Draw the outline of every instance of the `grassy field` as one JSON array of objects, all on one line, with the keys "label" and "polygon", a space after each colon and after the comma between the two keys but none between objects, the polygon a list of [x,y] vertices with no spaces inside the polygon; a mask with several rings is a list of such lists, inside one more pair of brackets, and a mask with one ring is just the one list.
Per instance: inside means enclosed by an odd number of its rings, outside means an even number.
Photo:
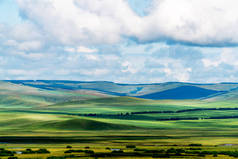
[{"label": "grassy field", "polygon": [[[150,113],[130,115],[126,115],[126,113],[146,111],[174,111],[204,108],[220,108],[216,104],[205,101],[195,101],[190,100],[184,101],[177,101],[169,100],[159,101],[140,99],[128,97],[111,97],[109,98],[102,98],[62,103],[46,106],[36,106],[29,108],[16,109],[11,107],[0,110],[0,130],[1,136],[69,136],[81,136],[119,135],[126,136],[130,135],[137,136],[142,136],[146,135],[153,136],[155,135],[164,136],[166,137],[159,140],[165,143],[199,143],[215,145],[216,144],[225,144],[230,143],[234,144],[238,142],[236,133],[238,129],[238,118],[228,119],[201,119],[205,117],[230,116],[235,116],[238,110],[201,110],[188,112],[174,113]],[[170,118],[175,118],[191,117],[197,117],[202,118],[199,120],[183,120],[157,121],[157,119]],[[235,102],[228,102],[230,103],[221,102],[221,108],[235,108]],[[97,113],[97,116],[88,116],[87,113]],[[85,113],[86,115],[79,116],[78,113]]]},{"label": "grassy field", "polygon": [[[41,145],[37,144],[27,145],[12,144],[4,147],[6,150],[20,152],[26,152],[26,149],[31,149],[32,151],[36,151],[39,149],[46,149],[51,153],[41,154],[16,154],[17,157],[27,159],[28,158],[34,159],[39,158],[44,159],[54,156],[60,158],[60,159],[65,158],[126,158],[124,159],[133,158],[191,158],[209,158],[230,159],[235,158],[227,154],[234,155],[229,152],[235,152],[238,146],[229,147],[221,146],[217,147],[211,146],[195,146],[197,147],[186,145],[179,145],[175,146],[167,145],[161,145],[153,143],[149,145],[143,144],[131,144],[134,148],[127,148],[128,144],[124,143],[110,143],[106,145],[101,143],[96,144],[92,143],[82,143],[80,144],[62,144],[52,145],[54,144]],[[119,149],[124,152],[119,152],[113,153],[113,149]],[[93,157],[95,156],[103,155],[109,155],[106,157]],[[123,153],[124,157],[117,157]],[[7,159],[7,157],[2,157],[3,159]],[[65,148],[68,146],[73,148]],[[74,151],[82,151],[80,152],[72,152]],[[135,154],[137,156],[130,156]],[[112,154],[114,156],[108,156]],[[171,157],[165,157],[169,155]],[[159,157],[159,155],[162,156],[164,157]]]},{"label": "grassy field", "polygon": [[[129,136],[124,136],[121,134],[111,134],[111,136],[107,136],[107,133],[102,136],[91,136],[94,134],[90,134],[90,136],[84,135],[76,137],[71,137],[69,138],[60,136],[54,137],[35,137],[21,137],[20,139],[16,137],[8,137],[8,139],[13,139],[16,143],[2,143],[0,150],[0,155],[2,159],[8,159],[9,156],[1,156],[1,150],[6,150],[12,153],[23,153],[21,154],[14,154],[15,157],[26,159],[46,159],[54,156],[54,159],[73,158],[88,158],[92,159],[97,158],[144,158],[188,158],[192,159],[197,158],[197,159],[204,158],[216,158],[223,159],[225,158],[230,159],[237,158],[237,153],[238,145],[232,145],[226,144],[210,145],[192,144],[186,141],[180,142],[176,139],[166,138],[163,136],[155,135],[155,132],[148,133],[148,136],[139,136],[129,132]],[[47,150],[47,153],[37,153],[38,149],[43,149]],[[100,133],[96,135],[101,135]],[[168,142],[173,140],[173,142]],[[150,134],[153,133],[153,136]]]},{"label": "grassy field", "polygon": [[[75,149],[83,149],[87,146],[96,153],[111,153],[106,147],[123,149],[124,156],[128,151],[128,155],[123,158],[133,158],[130,153],[134,153],[134,149],[128,149],[124,146],[132,144],[140,149],[155,150],[164,150],[162,156],[169,148],[183,149],[187,151],[181,156],[177,156],[172,153],[170,158],[204,158],[201,153],[206,150],[219,151],[234,151],[238,150],[238,113],[238,101],[236,98],[236,88],[237,84],[221,84],[216,87],[212,85],[200,86],[202,88],[211,89],[221,91],[232,89],[232,92],[218,96],[204,99],[164,100],[154,100],[123,96],[119,97],[114,95],[96,90],[69,89],[52,89],[56,85],[41,83],[37,84],[45,89],[14,83],[0,82],[0,147],[10,150],[15,149],[19,151],[23,151],[27,148],[31,148],[34,150],[41,148],[47,148],[52,153],[48,154],[14,154],[21,158],[46,158],[50,156],[68,156],[64,152],[68,144],[72,145]],[[204,145],[199,152],[193,152],[193,156],[189,156],[190,144],[202,144]],[[206,158],[235,158],[232,155],[218,154],[218,157],[205,153]],[[72,154],[82,158],[96,158],[84,152],[77,154]],[[179,84],[174,83],[171,85],[165,85],[155,90],[160,90],[173,87]],[[125,89],[131,93],[135,89],[133,85],[126,85]],[[143,151],[141,155],[145,158],[152,158],[154,153],[147,154]],[[92,87],[92,85],[85,83],[81,83],[79,87]],[[105,85],[105,90],[109,90],[115,84]],[[119,89],[122,85],[117,85],[113,90],[122,93]],[[152,90],[152,86],[143,86],[146,91]],[[70,83],[66,87],[77,87]],[[0,158],[4,159],[9,157],[0,156]],[[49,90],[44,88],[49,86]],[[113,158],[120,156],[110,156]]]}]

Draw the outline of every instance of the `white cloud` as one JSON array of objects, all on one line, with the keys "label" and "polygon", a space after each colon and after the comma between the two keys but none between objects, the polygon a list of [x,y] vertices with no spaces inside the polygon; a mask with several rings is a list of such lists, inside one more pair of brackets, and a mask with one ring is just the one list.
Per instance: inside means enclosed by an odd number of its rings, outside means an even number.
[{"label": "white cloud", "polygon": [[7,40],[4,44],[4,45],[12,47],[15,47],[19,44],[14,40]]},{"label": "white cloud", "polygon": [[40,72],[30,70],[16,69],[8,69],[10,70],[6,70],[8,74],[12,75],[16,75],[25,76],[25,75],[30,76],[34,76],[40,74]]},{"label": "white cloud", "polygon": [[238,57],[237,52],[230,48],[223,48],[221,53],[220,58],[221,62],[232,65],[237,66],[238,66]]},{"label": "white cloud", "polygon": [[0,56],[0,65],[5,65],[7,62],[7,60],[3,57]]},{"label": "white cloud", "polygon": [[71,73],[71,71],[64,69],[59,69],[61,70],[56,70],[54,73],[54,74],[59,75],[67,75]]},{"label": "white cloud", "polygon": [[98,51],[97,49],[92,49],[84,46],[80,46],[75,48],[69,47],[65,47],[64,51],[65,50],[66,52],[70,52],[73,53],[71,52],[85,53],[94,53]]},{"label": "white cloud", "polygon": [[125,61],[121,63],[122,69],[121,71],[125,73],[127,72],[133,74],[140,72],[144,67],[144,60],[145,60],[144,58],[142,59],[138,57],[138,58],[135,63],[135,60],[132,58],[131,60],[130,58]]},{"label": "white cloud", "polygon": [[133,67],[132,63],[131,63],[127,61],[126,61],[122,63],[122,68],[123,66],[122,72],[129,72],[133,74],[137,72],[137,69],[134,67]]},{"label": "white cloud", "polygon": [[39,60],[49,55],[46,54],[40,53],[29,53],[21,52],[17,52],[16,55],[19,55],[25,58],[33,60]]},{"label": "white cloud", "polygon": [[105,69],[86,69],[88,70],[84,69],[81,69],[79,72],[84,75],[93,76],[100,76],[108,74],[110,71],[111,70]]},{"label": "white cloud", "polygon": [[[3,79],[31,78],[52,79],[99,80],[111,80],[121,82],[142,83],[147,82],[180,81],[211,82],[235,80],[238,74],[238,49],[234,47],[187,47],[185,43],[197,45],[205,45],[216,46],[221,45],[238,44],[238,20],[237,1],[233,0],[154,0],[154,4],[146,16],[141,17],[134,13],[125,0],[28,0],[17,0],[24,19],[18,24],[9,26],[0,24],[0,63],[2,72],[1,75]],[[163,42],[159,43],[155,41],[167,41],[174,42],[179,42],[185,44],[170,45]],[[144,42],[143,44],[135,42],[134,39]]]},{"label": "white cloud", "polygon": [[235,31],[238,26],[238,12],[236,6],[238,5],[238,1],[234,0],[181,0],[177,1],[171,0],[159,0],[155,2],[155,8],[151,12],[151,13],[146,19],[148,26],[139,38],[143,41],[144,40],[155,40],[160,39],[164,37],[177,41],[187,42],[202,45],[216,44],[217,43],[222,45],[224,43],[238,43],[238,33]]},{"label": "white cloud", "polygon": [[9,47],[24,51],[33,51],[41,49],[43,45],[41,41],[28,41],[18,42],[14,40],[7,40],[4,44],[5,46],[9,46]]},{"label": "white cloud", "polygon": [[220,52],[216,53],[216,56],[211,58],[206,58],[202,59],[202,61],[205,67],[217,67],[222,64],[226,64],[231,65],[237,67],[238,67],[238,56],[236,50],[237,52],[237,49],[227,48],[222,48]]},{"label": "white cloud", "polygon": [[[136,15],[125,0],[82,0],[78,1],[72,0],[24,0],[17,0],[21,9],[29,20],[39,25],[42,33],[61,43],[75,45],[80,44],[92,44],[115,43],[120,41],[124,37],[134,37],[143,42],[158,41],[167,39],[184,43],[192,43],[196,45],[221,45],[238,44],[238,12],[237,8],[238,4],[238,0],[181,0],[177,1],[173,0],[154,0],[154,4],[151,10],[147,16],[143,17]],[[34,27],[28,24],[27,27],[32,30]],[[26,30],[23,30],[23,37],[27,34]],[[16,31],[18,37],[21,32]],[[37,36],[37,31],[32,35]],[[18,28],[17,30],[22,30]]]},{"label": "white cloud", "polygon": [[42,43],[38,41],[26,41],[28,42],[23,42],[18,45],[18,49],[21,50],[29,51],[30,50],[38,50],[42,47]]},{"label": "white cloud", "polygon": [[92,60],[97,61],[100,59],[95,55],[90,55],[92,54],[88,55],[85,55],[85,56],[88,60]]},{"label": "white cloud", "polygon": [[36,25],[33,21],[25,21],[23,22],[13,26],[12,28],[8,27],[7,33],[9,37],[17,41],[35,41],[41,39],[45,36],[44,32],[41,31]]},{"label": "white cloud", "polygon": [[209,67],[214,66],[212,67],[216,67],[222,62],[220,60],[216,61],[218,60],[206,59],[202,59],[202,61],[205,67]]},{"label": "white cloud", "polygon": [[81,53],[79,52],[86,53],[93,53],[99,51],[96,49],[92,49],[82,46],[81,46],[77,48],[77,52],[78,52]]},{"label": "white cloud", "polygon": [[64,47],[64,51],[69,52],[71,53],[76,52],[75,48],[66,47],[65,49]]},{"label": "white cloud", "polygon": [[107,62],[116,62],[120,60],[120,57],[115,55],[105,54],[107,55],[101,55],[101,56],[105,61],[105,62],[109,61]]},{"label": "white cloud", "polygon": [[172,74],[172,70],[168,68],[164,68],[164,70],[163,71],[167,74],[165,75],[170,76]]},{"label": "white cloud", "polygon": [[65,44],[73,44],[75,45],[79,43],[81,44],[90,43],[90,44],[97,43],[111,43],[118,42],[123,34],[127,35],[137,29],[131,26],[136,26],[138,20],[139,22],[139,17],[131,10],[126,1],[122,0],[112,1],[114,0],[82,0],[78,1],[72,0],[38,0],[34,1],[28,0],[17,0],[18,3],[21,9],[27,16],[29,20],[37,23],[44,32],[51,36],[56,40],[61,42]]},{"label": "white cloud", "polygon": [[163,71],[164,71],[167,77],[167,78],[171,78],[173,80],[181,82],[188,82],[190,79],[190,73],[192,70],[191,68],[187,68],[181,64],[181,62],[177,60],[170,59],[169,61],[170,61],[164,69]]}]

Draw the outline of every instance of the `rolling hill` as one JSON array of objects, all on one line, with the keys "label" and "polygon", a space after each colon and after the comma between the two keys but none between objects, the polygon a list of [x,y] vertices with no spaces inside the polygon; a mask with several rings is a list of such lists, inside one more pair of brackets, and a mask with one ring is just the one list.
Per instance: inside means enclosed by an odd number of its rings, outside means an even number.
[{"label": "rolling hill", "polygon": [[106,97],[110,97],[111,95],[104,94],[100,92],[91,90],[77,90],[73,91],[65,90],[52,90],[42,89],[25,85],[19,83],[15,83],[4,81],[0,81],[0,106],[1,108],[12,107],[29,107],[40,106],[44,106],[60,102],[63,102],[77,100],[88,99]]},{"label": "rolling hill", "polygon": [[[174,82],[151,84],[121,84],[117,83],[100,81],[92,82],[68,81],[46,81],[42,80],[32,81],[23,81],[0,81],[0,130],[1,134],[28,133],[52,133],[63,132],[67,134],[89,131],[117,131],[138,130],[142,128],[154,129],[171,129],[179,127],[189,129],[189,127],[200,129],[199,124],[206,128],[206,121],[214,119],[221,121],[225,124],[225,120],[237,120],[238,83],[199,84]],[[211,127],[218,128],[213,122]],[[188,123],[200,123],[195,126]],[[184,122],[184,121],[194,120],[192,122]],[[234,125],[229,125],[231,129]],[[184,126],[183,122],[188,126]]]},{"label": "rolling hill", "polygon": [[138,127],[133,126],[129,126],[125,124],[116,124],[100,121],[89,119],[80,118],[68,116],[60,115],[37,114],[26,113],[28,114],[15,113],[15,115],[10,117],[8,113],[8,115],[0,113],[4,118],[5,119],[0,118],[0,121],[1,129],[9,130],[22,131],[37,131],[41,130],[48,131],[69,131],[90,130],[96,131],[113,130],[122,130],[137,129]]},{"label": "rolling hill", "polygon": [[209,96],[219,94],[223,94],[227,92],[223,91],[218,91],[209,89],[199,88],[201,87],[189,86],[180,86],[182,87],[178,87],[171,89],[170,89],[163,91],[150,94],[142,95],[144,96],[139,96],[140,98],[151,99],[157,99],[155,100],[164,99],[194,99],[205,98]]},{"label": "rolling hill", "polygon": [[226,100],[223,98],[213,98],[221,95],[226,97],[230,94],[237,94],[238,83],[225,83],[203,84],[190,83],[174,82],[161,83],[143,84],[123,84],[111,82],[103,81],[81,82],[83,81],[58,81],[36,80],[37,81],[29,80],[22,81],[20,80],[15,80],[11,81],[4,81],[12,84],[23,87],[24,86],[32,89],[36,89],[40,90],[44,92],[60,92],[64,94],[68,92],[75,93],[80,93],[84,95],[92,95],[101,97],[112,96],[128,96],[149,99],[202,99],[207,98],[222,99]]}]

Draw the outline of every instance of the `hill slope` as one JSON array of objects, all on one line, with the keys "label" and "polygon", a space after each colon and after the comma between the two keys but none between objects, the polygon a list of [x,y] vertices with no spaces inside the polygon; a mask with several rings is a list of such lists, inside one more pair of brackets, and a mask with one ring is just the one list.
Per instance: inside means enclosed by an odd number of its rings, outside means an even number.
[{"label": "hill slope", "polygon": [[58,130],[67,131],[93,130],[101,131],[106,130],[123,130],[136,129],[137,127],[124,124],[115,124],[101,121],[97,121],[92,119],[87,119],[83,118],[64,115],[59,115],[37,114],[32,114],[28,113],[23,114],[17,113],[13,117],[12,113],[1,113],[0,115],[5,118],[0,118],[1,131],[2,130],[7,129],[5,130],[24,131],[37,131],[41,130],[48,131],[54,131]]},{"label": "hill slope", "polygon": [[1,108],[12,107],[27,107],[44,106],[60,102],[63,102],[76,100],[89,99],[103,97],[108,97],[111,95],[107,95],[96,91],[90,90],[80,90],[76,91],[60,90],[47,90],[20,84],[16,84],[11,82],[0,81],[0,106]]},{"label": "hill slope", "polygon": [[139,96],[140,98],[153,99],[188,99],[197,99],[207,97],[211,95],[213,95],[219,93],[225,93],[222,91],[218,91],[206,89],[198,87],[192,86],[181,86],[176,88],[154,93],[145,95],[143,96]]},{"label": "hill slope", "polygon": [[123,84],[111,82],[103,81],[94,81],[90,82],[74,81],[54,81],[40,80],[32,81],[34,80],[20,81],[17,80],[13,81],[6,81],[17,85],[26,86],[43,90],[47,91],[74,92],[84,91],[85,92],[90,92],[87,94],[92,94],[92,92],[96,92],[97,94],[93,93],[94,95],[99,96],[114,96],[125,96],[138,97],[152,99],[195,99],[207,97],[216,95],[220,95],[237,89],[238,87],[238,83],[225,83],[203,84],[190,83],[174,82],[161,83],[143,84]]},{"label": "hill slope", "polygon": [[42,126],[42,127],[50,129],[65,130],[95,130],[99,131],[106,130],[125,130],[134,129],[137,127],[131,126],[120,124],[115,124],[107,123],[99,121],[92,120],[86,119],[71,119],[69,120],[64,121],[49,123],[40,125]]}]

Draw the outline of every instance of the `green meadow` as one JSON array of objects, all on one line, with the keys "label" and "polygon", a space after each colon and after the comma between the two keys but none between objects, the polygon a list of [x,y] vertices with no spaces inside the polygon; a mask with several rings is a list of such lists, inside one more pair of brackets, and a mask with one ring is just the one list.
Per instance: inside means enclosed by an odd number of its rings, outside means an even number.
[{"label": "green meadow", "polygon": [[[132,151],[125,149],[125,145],[132,144],[141,149],[147,149],[152,150],[173,148],[173,145],[183,148],[191,144],[201,144],[205,146],[204,150],[212,150],[216,151],[229,150],[236,151],[236,145],[238,142],[238,101],[235,97],[236,90],[220,94],[207,97],[209,98],[191,99],[147,99],[134,96],[120,96],[100,90],[86,89],[53,89],[49,86],[45,84],[43,88],[10,82],[0,82],[0,147],[7,149],[18,148],[22,151],[26,148],[47,148],[52,152],[51,155],[63,156],[66,147],[69,143],[78,149],[88,146],[92,147],[95,152],[108,152],[105,147],[113,147],[120,148],[129,153],[124,158],[130,158]],[[234,88],[233,84],[228,86],[216,87],[216,90]],[[34,154],[32,158],[48,158],[50,155],[38,155]],[[193,157],[189,156],[189,152],[185,152],[183,158],[192,158],[199,154],[194,153]],[[141,154],[145,158],[150,158],[154,155],[146,155],[146,152]],[[23,158],[29,158],[29,155],[14,155]],[[153,90],[151,85],[144,91]],[[126,86],[130,91],[133,91],[131,86]],[[155,90],[165,90],[164,86]],[[206,154],[207,158],[211,158],[214,156]],[[83,155],[86,158],[96,156]],[[225,158],[221,153],[220,158]],[[228,155],[226,158],[234,157]],[[144,94],[140,91],[139,94]],[[0,157],[5,159],[7,157]]]},{"label": "green meadow", "polygon": [[[224,119],[205,119],[211,117],[236,116],[238,111],[238,110],[202,110],[173,113],[166,113],[166,111],[173,111],[188,110],[202,108],[221,108],[211,102],[192,100],[177,101],[173,100],[154,100],[140,99],[129,97],[107,97],[105,98],[88,99],[80,101],[77,101],[46,105],[33,105],[29,108],[20,106],[1,109],[0,116],[0,127],[1,136],[65,136],[69,137],[76,136],[97,136],[106,135],[110,136],[119,135],[133,135],[137,136],[150,135],[152,136],[157,135],[169,137],[158,140],[161,142],[170,143],[175,143],[179,142],[184,143],[189,143],[218,144],[236,143],[237,138],[238,122],[238,118]],[[220,102],[220,105],[225,108],[236,108],[235,102]],[[197,120],[182,120],[187,117],[195,117],[200,118]],[[130,114],[133,112],[149,112],[151,111],[156,113],[134,114]],[[169,119],[172,118],[181,118],[181,120],[169,120],[161,121],[158,119]],[[89,114],[97,114],[92,116]]]}]

